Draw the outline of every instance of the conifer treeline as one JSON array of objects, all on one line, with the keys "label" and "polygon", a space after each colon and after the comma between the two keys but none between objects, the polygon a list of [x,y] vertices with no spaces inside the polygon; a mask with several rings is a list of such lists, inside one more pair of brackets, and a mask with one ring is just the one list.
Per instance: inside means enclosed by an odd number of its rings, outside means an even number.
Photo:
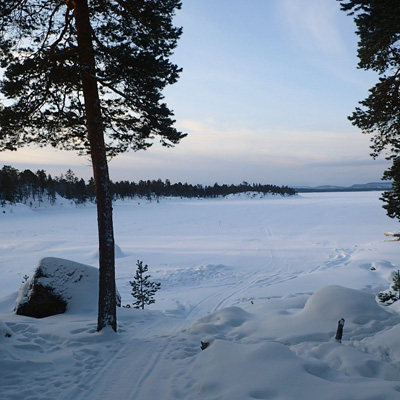
[{"label": "conifer treeline", "polygon": [[[87,182],[77,177],[72,170],[68,170],[65,175],[54,178],[44,170],[39,170],[35,173],[29,170],[20,171],[10,166],[4,166],[0,171],[0,201],[2,206],[7,202],[15,203],[20,202],[25,203],[31,199],[41,202],[46,198],[52,203],[56,202],[56,194],[80,204],[89,201],[94,201],[95,197],[94,190],[94,183],[92,178]],[[281,187],[274,185],[251,184],[244,182],[238,185],[220,185],[216,183],[212,186],[194,185],[186,183],[171,183],[168,179],[164,182],[160,179],[145,181],[141,180],[137,183],[126,181],[112,182],[113,199],[121,199],[139,197],[151,198],[164,197],[209,198],[245,192],[256,192],[266,194],[295,195],[295,190],[286,186]]]},{"label": "conifer treeline", "polygon": [[39,203],[47,198],[52,203],[55,203],[57,194],[67,199],[73,200],[78,203],[83,203],[88,200],[94,199],[94,185],[91,179],[87,185],[83,179],[78,179],[75,175],[72,170],[68,170],[66,174],[59,177],[52,178],[52,176],[47,174],[45,170],[39,170],[35,173],[29,170],[20,171],[10,166],[4,166],[0,171],[0,199],[2,206],[6,202],[16,203],[17,202],[25,203],[29,200],[39,201]]}]

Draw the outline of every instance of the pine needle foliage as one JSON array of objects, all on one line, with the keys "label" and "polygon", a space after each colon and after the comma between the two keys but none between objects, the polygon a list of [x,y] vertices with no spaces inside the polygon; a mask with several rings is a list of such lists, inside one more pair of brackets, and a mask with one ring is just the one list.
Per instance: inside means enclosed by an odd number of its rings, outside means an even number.
[{"label": "pine needle foliage", "polygon": [[392,304],[400,299],[400,271],[398,270],[394,275],[392,281],[393,282],[391,288],[392,289],[387,292],[380,293],[378,294],[378,298],[380,301],[389,305]]},{"label": "pine needle foliage", "polygon": [[[173,26],[173,17],[181,5],[180,0],[137,0],[133,1],[111,0],[65,0],[59,1],[37,0],[0,0],[0,66],[5,72],[0,78],[0,93],[8,101],[0,105],[0,150],[13,150],[31,143],[41,146],[48,145],[85,154],[90,153],[90,139],[87,134],[87,111],[85,105],[83,74],[94,81],[98,87],[99,95],[96,100],[101,111],[101,120],[104,131],[107,154],[111,156],[127,151],[145,149],[151,146],[153,138],[158,137],[162,145],[169,147],[177,144],[184,135],[174,128],[173,113],[164,102],[163,89],[177,81],[181,69],[169,60],[182,32],[182,28]],[[79,24],[83,15],[83,5],[87,14],[87,37],[81,38],[82,28]],[[91,63],[84,58],[90,53]]]},{"label": "pine needle foliage", "polygon": [[369,97],[359,102],[359,106],[348,119],[364,133],[371,135],[371,155],[374,159],[384,152],[387,160],[393,161],[393,166],[384,173],[383,180],[394,180],[393,190],[384,192],[381,199],[386,203],[383,207],[389,217],[400,219],[400,170],[399,166],[400,148],[400,2],[396,0],[337,0],[341,4],[341,9],[353,17],[357,28],[356,33],[359,37],[358,48],[359,68],[376,72],[378,76],[378,83],[369,90]]},{"label": "pine needle foliage", "polygon": [[150,275],[145,275],[148,270],[148,265],[143,265],[143,262],[138,260],[137,263],[137,268],[134,280],[129,282],[132,287],[132,295],[136,300],[133,304],[133,308],[140,309],[138,308],[144,309],[145,305],[149,305],[155,303],[154,295],[161,288],[161,283],[157,283],[149,281]]}]

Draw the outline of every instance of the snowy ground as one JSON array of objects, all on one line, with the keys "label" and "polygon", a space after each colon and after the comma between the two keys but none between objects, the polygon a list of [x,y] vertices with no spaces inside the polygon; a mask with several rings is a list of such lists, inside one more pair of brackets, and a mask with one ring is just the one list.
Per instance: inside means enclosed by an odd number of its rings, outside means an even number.
[{"label": "snowy ground", "polygon": [[[41,257],[58,257],[90,265],[97,266],[96,214],[94,206],[74,207],[65,202],[55,207],[42,207],[32,210],[22,205],[0,209],[0,399],[5,400],[70,400],[134,399],[193,400],[198,399],[233,400],[276,399],[372,400],[397,399],[400,395],[400,306],[383,307],[375,301],[375,294],[390,287],[392,273],[400,268],[400,243],[382,235],[398,229],[398,222],[386,217],[377,192],[309,194],[285,198],[278,196],[250,199],[245,196],[211,200],[162,199],[159,203],[142,200],[116,203],[114,209],[115,236],[117,245],[117,284],[124,305],[132,302],[129,282],[133,277],[138,259],[148,265],[152,280],[162,283],[154,304],[145,310],[118,309],[118,335],[110,330],[96,333],[96,295],[89,290],[82,304],[70,308],[67,313],[39,320],[14,315],[12,311],[24,275],[31,275]],[[339,318],[345,318],[343,343],[333,340]],[[204,352],[200,348],[200,341],[211,342]]]}]

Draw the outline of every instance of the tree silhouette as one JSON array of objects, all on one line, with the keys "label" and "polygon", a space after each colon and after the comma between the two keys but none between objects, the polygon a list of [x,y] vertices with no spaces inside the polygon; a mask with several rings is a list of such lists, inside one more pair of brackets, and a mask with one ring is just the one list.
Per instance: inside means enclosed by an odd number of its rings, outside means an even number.
[{"label": "tree silhouette", "polygon": [[62,0],[58,1],[38,0],[0,0],[0,65],[4,72],[0,79],[1,94],[7,101],[0,103],[0,150],[14,150],[28,144],[49,145],[89,155],[92,163],[97,209],[99,245],[99,306],[97,330],[110,326],[117,331],[116,307],[114,242],[111,194],[107,158],[130,149],[136,150],[148,148],[156,135],[164,146],[172,146],[185,136],[174,128],[173,114],[163,102],[162,91],[166,85],[175,83],[181,70],[168,60],[182,31],[172,25],[172,18],[181,5],[180,0],[108,0]]},{"label": "tree silhouette", "polygon": [[383,206],[387,211],[387,215],[400,219],[399,209],[400,189],[399,185],[400,181],[399,157],[400,151],[400,14],[400,2],[396,0],[353,0],[345,1],[339,0],[341,5],[341,9],[353,16],[357,27],[356,32],[360,39],[358,45],[359,68],[375,71],[380,75],[378,83],[369,91],[370,95],[360,103],[361,107],[357,107],[349,119],[353,124],[361,129],[363,133],[372,134],[371,157],[376,158],[382,151],[387,150],[386,158],[393,161],[393,166],[384,173],[383,179],[393,179],[395,183],[393,191],[385,192],[382,198],[387,204]]},{"label": "tree silhouette", "polygon": [[138,260],[137,263],[137,268],[134,280],[129,282],[132,287],[132,296],[137,299],[133,304],[134,308],[140,309],[138,308],[144,309],[145,305],[147,305],[155,303],[154,296],[156,292],[160,289],[161,285],[162,284],[149,281],[150,275],[145,275],[148,270],[148,266],[146,265],[143,266],[143,262]]}]

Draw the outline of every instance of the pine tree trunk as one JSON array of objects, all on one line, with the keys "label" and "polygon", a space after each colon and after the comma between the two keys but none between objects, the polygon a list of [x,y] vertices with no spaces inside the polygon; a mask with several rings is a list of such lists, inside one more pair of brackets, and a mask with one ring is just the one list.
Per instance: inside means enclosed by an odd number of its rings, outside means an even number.
[{"label": "pine tree trunk", "polygon": [[93,170],[97,208],[99,247],[99,289],[98,320],[97,331],[107,326],[111,326],[113,330],[117,332],[116,307],[114,241],[112,211],[112,202],[103,126],[98,87],[95,77],[95,59],[92,40],[92,31],[89,16],[89,12],[87,0],[70,0],[71,5],[75,8],[75,14],[80,64],[88,134]]}]

